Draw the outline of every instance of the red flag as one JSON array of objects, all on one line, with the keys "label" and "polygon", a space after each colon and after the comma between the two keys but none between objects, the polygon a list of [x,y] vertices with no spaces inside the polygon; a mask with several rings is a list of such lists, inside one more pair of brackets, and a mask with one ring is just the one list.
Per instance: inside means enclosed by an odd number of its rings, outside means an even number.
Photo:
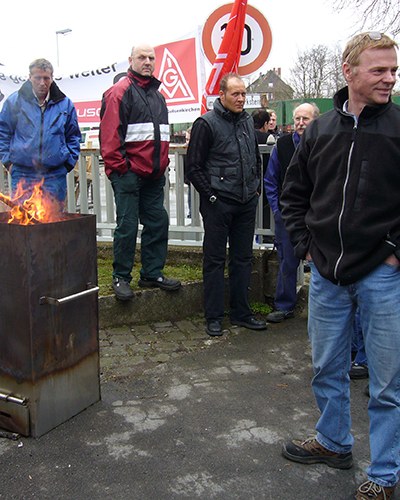
[{"label": "red flag", "polygon": [[239,63],[241,54],[242,42],[245,24],[245,20],[247,4],[247,0],[235,0],[230,15],[224,35],[219,48],[208,80],[202,98],[201,114],[207,113],[206,97],[210,95],[218,95],[220,80],[226,73],[233,72],[238,72]]}]

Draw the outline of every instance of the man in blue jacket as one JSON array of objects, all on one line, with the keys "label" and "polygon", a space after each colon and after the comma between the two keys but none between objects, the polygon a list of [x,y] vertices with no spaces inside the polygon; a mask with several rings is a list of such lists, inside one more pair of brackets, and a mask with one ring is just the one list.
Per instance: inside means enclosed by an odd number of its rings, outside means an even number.
[{"label": "man in blue jacket", "polygon": [[294,132],[280,137],[271,153],[264,179],[265,194],[274,216],[275,226],[275,241],[279,262],[279,268],[275,296],[275,310],[267,316],[267,321],[274,323],[280,322],[293,316],[297,295],[296,287],[297,283],[297,271],[300,261],[296,256],[288,234],[284,226],[281,214],[280,199],[284,177],[288,166],[298,144],[305,129],[313,120],[319,116],[319,108],[313,103],[303,103],[296,107],[293,112]]},{"label": "man in blue jacket", "polygon": [[63,205],[66,195],[66,174],[74,168],[79,156],[81,135],[78,124],[76,111],[72,102],[59,88],[53,80],[53,65],[45,59],[37,59],[29,65],[29,80],[25,82],[19,90],[12,94],[4,103],[0,116],[0,159],[4,165],[11,173],[12,191],[14,195],[21,181],[27,197],[35,184],[43,181],[42,189]]}]

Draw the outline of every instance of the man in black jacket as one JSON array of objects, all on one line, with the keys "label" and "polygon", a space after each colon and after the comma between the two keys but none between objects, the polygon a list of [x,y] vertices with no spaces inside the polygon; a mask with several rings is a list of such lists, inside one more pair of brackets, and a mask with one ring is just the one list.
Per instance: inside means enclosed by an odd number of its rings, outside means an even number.
[{"label": "man in black jacket", "polygon": [[211,336],[222,336],[222,322],[224,314],[224,274],[227,241],[229,240],[230,318],[232,324],[256,330],[266,329],[266,323],[255,318],[249,305],[248,296],[252,265],[252,246],[254,235],[255,219],[261,176],[261,161],[255,136],[253,121],[249,114],[243,110],[246,96],[245,86],[241,78],[236,74],[229,73],[221,79],[219,97],[214,104],[214,109],[196,120],[193,126],[187,154],[187,176],[200,195],[200,209],[203,219],[205,231],[203,249],[204,253],[203,268],[206,332]]},{"label": "man in black jacket", "polygon": [[397,74],[397,44],[387,36],[378,32],[358,34],[348,42],[343,54],[343,72],[348,86],[337,93],[334,99],[335,109],[309,124],[287,172],[281,199],[283,217],[298,257],[310,260],[311,276],[309,303],[309,336],[311,341],[314,371],[313,390],[321,414],[316,427],[316,437],[303,441],[292,441],[284,446],[283,453],[286,458],[305,464],[324,463],[332,467],[345,469],[352,466],[352,448],[354,440],[351,431],[349,370],[353,319],[358,305],[369,365],[370,383],[370,399],[369,403],[371,464],[367,469],[368,480],[357,489],[355,499],[392,499],[400,470],[400,199],[400,108],[392,103],[390,98]]}]

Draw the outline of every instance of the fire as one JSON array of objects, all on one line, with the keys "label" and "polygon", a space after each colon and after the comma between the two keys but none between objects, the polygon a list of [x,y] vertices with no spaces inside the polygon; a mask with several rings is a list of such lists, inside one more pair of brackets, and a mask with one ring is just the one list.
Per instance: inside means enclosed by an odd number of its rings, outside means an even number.
[{"label": "fire", "polygon": [[18,183],[14,198],[11,198],[0,193],[0,200],[11,208],[9,212],[10,216],[8,222],[9,223],[24,225],[34,224],[40,222],[44,223],[49,222],[54,222],[61,219],[62,208],[60,203],[56,200],[48,193],[43,190],[43,186],[44,178],[35,185],[28,187],[23,180]]}]

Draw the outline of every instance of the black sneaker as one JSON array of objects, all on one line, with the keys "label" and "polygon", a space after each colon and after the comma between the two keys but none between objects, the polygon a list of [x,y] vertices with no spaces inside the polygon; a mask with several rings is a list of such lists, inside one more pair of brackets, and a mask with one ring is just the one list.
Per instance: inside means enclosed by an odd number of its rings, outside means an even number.
[{"label": "black sneaker", "polygon": [[157,287],[164,290],[171,291],[179,289],[181,286],[181,281],[171,278],[166,278],[165,276],[161,276],[155,279],[141,277],[138,282],[138,285],[143,288],[148,288]]},{"label": "black sneaker", "polygon": [[130,281],[119,278],[114,278],[113,281],[112,286],[115,293],[117,299],[123,301],[132,299],[134,296],[134,294],[129,284],[129,282]]},{"label": "black sneaker", "polygon": [[279,323],[287,319],[295,317],[294,316],[294,312],[293,310],[289,311],[285,311],[277,310],[267,315],[267,322],[275,323]]},{"label": "black sneaker", "polygon": [[323,463],[333,468],[344,469],[348,469],[352,467],[352,453],[336,453],[329,450],[322,446],[315,438],[311,438],[304,441],[294,440],[284,445],[282,452],[283,456],[293,461],[305,464]]},{"label": "black sneaker", "polygon": [[223,334],[222,328],[222,324],[220,320],[207,320],[206,323],[206,333],[210,336],[222,336]]},{"label": "black sneaker", "polygon": [[240,326],[253,330],[263,330],[267,329],[267,325],[265,321],[263,320],[259,320],[253,316],[250,317],[244,320],[239,320],[231,319],[231,324],[234,326]]},{"label": "black sneaker", "polygon": [[365,365],[352,362],[351,368],[349,372],[350,379],[364,379],[369,377],[369,375],[368,366]]}]

